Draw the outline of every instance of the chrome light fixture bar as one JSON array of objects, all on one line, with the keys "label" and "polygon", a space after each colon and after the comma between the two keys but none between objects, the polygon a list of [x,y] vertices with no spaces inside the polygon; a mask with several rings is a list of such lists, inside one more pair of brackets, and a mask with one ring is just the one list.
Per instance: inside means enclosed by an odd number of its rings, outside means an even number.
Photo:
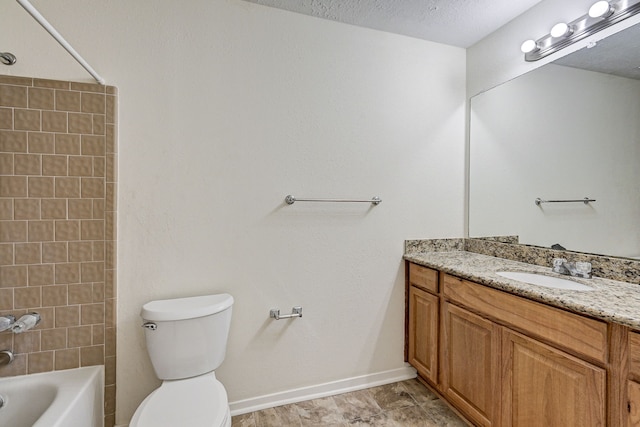
[{"label": "chrome light fixture bar", "polygon": [[592,5],[588,13],[569,23],[560,22],[554,25],[550,33],[536,40],[526,40],[520,48],[525,55],[525,61],[530,62],[537,61],[595,33],[624,20],[640,12],[640,0],[625,0],[611,1],[601,0]]}]

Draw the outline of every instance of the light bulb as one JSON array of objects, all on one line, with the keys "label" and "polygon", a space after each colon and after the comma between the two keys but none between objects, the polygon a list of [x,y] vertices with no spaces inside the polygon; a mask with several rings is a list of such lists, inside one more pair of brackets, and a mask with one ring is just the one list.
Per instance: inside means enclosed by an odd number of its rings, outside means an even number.
[{"label": "light bulb", "polygon": [[606,18],[613,14],[614,10],[608,1],[602,0],[603,1],[598,1],[591,6],[588,13],[591,18]]},{"label": "light bulb", "polygon": [[569,35],[573,32],[571,28],[565,23],[561,22],[562,23],[558,23],[553,26],[550,32],[551,36],[555,38],[564,37]]},{"label": "light bulb", "polygon": [[536,41],[529,39],[522,43],[521,47],[521,51],[524,53],[529,53],[539,49],[539,47],[536,42]]}]

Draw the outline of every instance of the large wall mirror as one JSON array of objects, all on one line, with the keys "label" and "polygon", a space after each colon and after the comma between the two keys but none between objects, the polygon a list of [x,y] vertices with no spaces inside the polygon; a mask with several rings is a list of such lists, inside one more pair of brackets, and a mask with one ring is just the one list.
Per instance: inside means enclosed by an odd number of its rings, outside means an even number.
[{"label": "large wall mirror", "polygon": [[[636,258],[640,255],[640,23],[598,42],[595,46],[580,50],[472,98],[470,114],[470,152],[469,237],[518,235],[521,243],[547,247],[558,244],[568,250]],[[545,200],[578,200],[590,197],[596,202],[534,203],[537,198]]]}]

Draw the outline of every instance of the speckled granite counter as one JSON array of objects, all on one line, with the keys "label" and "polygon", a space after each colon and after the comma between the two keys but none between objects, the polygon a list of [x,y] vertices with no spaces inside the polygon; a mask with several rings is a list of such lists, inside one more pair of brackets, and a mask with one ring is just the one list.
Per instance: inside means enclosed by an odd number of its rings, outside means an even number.
[{"label": "speckled granite counter", "polygon": [[[420,265],[432,268],[497,289],[581,314],[631,327],[640,330],[640,285],[595,277],[591,279],[581,279],[554,274],[550,268],[459,250],[454,250],[449,252],[426,252],[406,253],[403,258]],[[594,291],[569,291],[532,285],[498,276],[497,271],[517,271],[539,273],[576,281],[592,287]]]}]

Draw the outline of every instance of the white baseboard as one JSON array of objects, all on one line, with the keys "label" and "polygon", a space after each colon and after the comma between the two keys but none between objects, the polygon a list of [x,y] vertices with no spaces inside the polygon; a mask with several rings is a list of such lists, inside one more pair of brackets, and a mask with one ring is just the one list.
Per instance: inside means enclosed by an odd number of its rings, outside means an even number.
[{"label": "white baseboard", "polygon": [[349,392],[405,380],[415,378],[417,374],[413,367],[407,365],[402,368],[371,374],[339,380],[331,382],[285,391],[237,401],[230,403],[231,415],[234,416],[252,412],[268,408]]}]

